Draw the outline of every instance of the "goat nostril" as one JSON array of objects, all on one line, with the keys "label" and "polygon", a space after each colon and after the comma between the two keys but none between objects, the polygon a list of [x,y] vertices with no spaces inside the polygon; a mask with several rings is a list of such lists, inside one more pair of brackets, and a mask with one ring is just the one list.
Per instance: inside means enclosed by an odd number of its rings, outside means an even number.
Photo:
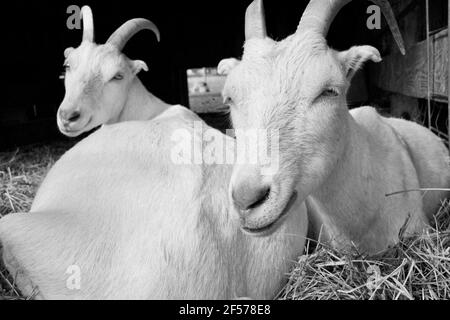
[{"label": "goat nostril", "polygon": [[270,187],[266,187],[261,189],[249,190],[242,190],[239,196],[233,191],[232,195],[233,201],[236,207],[240,210],[247,210],[254,209],[260,206],[269,198],[270,192]]},{"label": "goat nostril", "polygon": [[248,209],[253,209],[258,207],[264,203],[269,197],[270,192],[270,188],[268,186],[267,188],[261,189],[258,195],[258,199],[247,208]]},{"label": "goat nostril", "polygon": [[79,119],[81,115],[80,112],[76,112],[78,111],[74,112],[68,117],[70,118],[66,119],[70,122],[74,122],[78,120]]}]

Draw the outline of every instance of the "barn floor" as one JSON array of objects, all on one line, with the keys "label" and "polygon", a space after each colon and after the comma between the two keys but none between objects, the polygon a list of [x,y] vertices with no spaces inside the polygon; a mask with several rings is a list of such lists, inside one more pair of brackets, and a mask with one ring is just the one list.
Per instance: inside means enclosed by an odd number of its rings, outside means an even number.
[{"label": "barn floor", "polygon": [[[436,224],[428,233],[411,238],[403,238],[401,243],[376,256],[366,257],[357,253],[342,253],[319,245],[312,254],[300,258],[295,267],[289,275],[289,281],[277,298],[282,299],[450,299],[450,201],[446,201],[436,218]],[[0,154],[0,217],[15,212],[28,212],[36,190],[46,173],[60,156],[74,144],[69,142],[57,142],[49,144],[27,147]],[[25,299],[14,286],[14,280],[0,264],[0,299]]]}]

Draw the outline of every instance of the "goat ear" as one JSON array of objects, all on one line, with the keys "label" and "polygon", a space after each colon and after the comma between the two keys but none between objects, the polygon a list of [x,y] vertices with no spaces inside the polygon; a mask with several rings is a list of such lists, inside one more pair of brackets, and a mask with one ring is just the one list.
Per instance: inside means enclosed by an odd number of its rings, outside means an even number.
[{"label": "goat ear", "polygon": [[74,49],[73,47],[68,47],[70,48],[66,48],[64,52],[64,57],[67,58]]},{"label": "goat ear", "polygon": [[224,59],[219,62],[217,69],[218,74],[223,75],[228,75],[231,71],[233,69],[240,63],[240,60],[233,58],[226,58],[228,59]]},{"label": "goat ear", "polygon": [[359,69],[363,66],[366,61],[370,60],[377,63],[382,61],[381,55],[377,49],[371,46],[354,46],[348,50],[339,53],[338,56],[343,66],[346,77],[350,80]]},{"label": "goat ear", "polygon": [[133,73],[134,75],[138,74],[141,70],[143,70],[147,72],[149,69],[147,65],[144,61],[138,60],[134,60],[136,61],[132,61],[132,67]]}]

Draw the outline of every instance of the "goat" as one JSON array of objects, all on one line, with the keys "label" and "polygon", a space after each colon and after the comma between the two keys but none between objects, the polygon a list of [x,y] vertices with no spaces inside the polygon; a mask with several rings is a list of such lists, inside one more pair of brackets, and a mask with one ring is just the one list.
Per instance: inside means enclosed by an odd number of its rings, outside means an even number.
[{"label": "goat", "polygon": [[[304,203],[296,201],[290,209],[296,213],[290,215],[286,223],[266,238],[260,239],[248,236],[241,231],[238,218],[229,209],[227,191],[232,169],[230,165],[213,165],[174,164],[170,153],[176,145],[172,134],[178,130],[188,130],[199,137],[192,139],[196,148],[208,149],[208,144],[202,147],[202,132],[192,131],[193,121],[176,115],[172,115],[139,122],[131,121],[104,127],[84,139],[62,157],[49,172],[35,197],[30,213],[14,213],[0,219],[0,241],[3,247],[4,262],[23,294],[30,295],[38,287],[38,299],[227,299],[243,296],[262,299],[271,298],[277,293],[283,283],[284,276],[303,249],[307,225],[306,209]],[[70,286],[74,270],[79,270],[79,286]],[[222,137],[229,138],[216,131]]]},{"label": "goat", "polygon": [[83,20],[83,37],[79,48],[67,48],[64,53],[66,59],[64,63],[65,72],[63,77],[66,90],[65,96],[57,112],[57,122],[60,132],[69,137],[75,137],[100,125],[135,120],[148,120],[170,109],[174,112],[185,112],[186,108],[179,106],[171,106],[148,92],[137,76],[140,71],[149,71],[145,61],[138,60],[132,61],[121,52],[130,38],[141,30],[147,29],[153,31],[159,42],[160,36],[158,28],[151,21],[140,18],[133,19],[126,22],[112,34],[105,44],[101,45],[94,44],[94,27],[92,11],[88,6],[84,6],[81,11],[81,16]]},{"label": "goat", "polygon": [[[437,207],[444,193],[425,196],[425,206],[420,193],[416,192],[387,197],[392,192],[428,186],[447,189],[450,184],[450,163],[443,143],[428,130],[405,120],[382,118],[372,107],[363,107],[348,111],[345,97],[350,81],[356,70],[367,61],[381,62],[379,51],[371,46],[356,46],[346,51],[338,52],[328,47],[325,38],[333,18],[351,0],[310,0],[295,33],[279,43],[267,37],[262,1],[255,0],[248,9],[246,15],[246,37],[242,62],[228,59],[219,63],[219,69],[228,75],[223,92],[224,100],[230,107],[234,127],[266,129],[268,133],[276,131],[279,137],[280,169],[272,175],[261,175],[262,165],[235,165],[230,184],[229,198],[241,216],[242,228],[255,235],[286,215],[283,209],[294,195],[307,203],[311,220],[318,227],[323,225],[325,238],[338,248],[344,249],[355,246],[358,250],[369,253],[377,252],[398,241],[399,230],[407,223],[406,233],[419,231],[427,226],[427,219]],[[373,0],[381,7],[402,53],[404,46],[388,1]],[[237,141],[245,138],[236,134]]]},{"label": "goat", "polygon": [[[288,210],[296,212],[288,217],[286,225],[282,226],[263,239],[255,239],[242,232],[237,215],[230,208],[227,191],[232,169],[231,165],[211,164],[175,164],[171,154],[175,147],[174,134],[183,130],[191,133],[192,149],[214,153],[214,148],[208,148],[214,141],[202,137],[211,129],[216,136],[227,141],[223,145],[234,150],[234,140],[200,122],[205,130],[199,133],[193,129],[198,118],[186,109],[185,116],[167,111],[149,121],[128,121],[103,127],[83,140],[61,157],[50,171],[36,194],[30,213],[15,213],[0,219],[0,242],[3,247],[3,260],[23,294],[31,295],[38,289],[37,299],[228,299],[243,296],[258,298],[271,298],[278,292],[293,261],[303,252],[308,223],[305,204],[296,200]],[[83,9],[83,22],[89,21],[89,9]],[[86,129],[89,125],[72,131],[77,133]],[[88,25],[85,38],[91,39]],[[137,106],[148,105],[135,100]],[[114,121],[122,121],[124,117],[116,117]],[[105,92],[103,98],[110,101]],[[83,46],[94,46],[86,42]]]}]

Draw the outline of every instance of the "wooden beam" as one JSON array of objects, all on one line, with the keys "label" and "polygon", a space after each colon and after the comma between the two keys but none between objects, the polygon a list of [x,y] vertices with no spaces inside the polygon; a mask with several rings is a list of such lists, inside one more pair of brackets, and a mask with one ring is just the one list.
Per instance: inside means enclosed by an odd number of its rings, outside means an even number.
[{"label": "wooden beam", "polygon": [[[428,79],[427,56],[427,41],[422,41],[407,49],[407,53],[404,57],[399,53],[395,53],[383,58],[383,62],[372,66],[371,69],[371,80],[374,85],[383,90],[417,98],[427,98],[428,90],[427,79]],[[436,34],[431,37],[431,69],[432,73],[431,84],[431,93],[432,99],[441,100],[447,100],[449,93],[448,85],[449,79],[449,61],[448,28]]]}]

